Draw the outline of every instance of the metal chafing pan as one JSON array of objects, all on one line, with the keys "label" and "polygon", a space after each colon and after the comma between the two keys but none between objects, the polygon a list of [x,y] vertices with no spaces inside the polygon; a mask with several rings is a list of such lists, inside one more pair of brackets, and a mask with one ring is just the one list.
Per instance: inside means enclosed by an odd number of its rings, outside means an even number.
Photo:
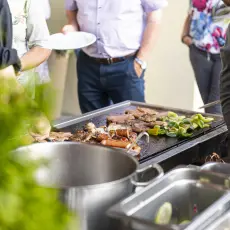
[{"label": "metal chafing pan", "polygon": [[226,175],[230,176],[230,164],[225,163],[209,162],[211,163],[207,163],[201,167],[201,170],[210,171],[217,173],[225,174]]},{"label": "metal chafing pan", "polygon": [[122,222],[127,227],[123,229],[160,229],[161,226],[154,224],[154,220],[158,210],[166,201],[172,204],[173,210],[172,218],[169,226],[164,226],[168,229],[182,229],[186,226],[181,226],[177,224],[185,220],[192,220],[188,226],[195,220],[211,205],[220,199],[223,195],[227,194],[227,189],[226,185],[229,185],[229,177],[222,175],[218,175],[213,173],[202,171],[196,168],[178,168],[171,171],[157,181],[141,191],[131,196],[108,210],[108,215]]},{"label": "metal chafing pan", "polygon": [[230,209],[229,211],[223,214],[222,217],[221,217],[214,222],[215,223],[210,224],[210,226],[206,226],[208,227],[204,230],[230,230]]},{"label": "metal chafing pan", "polygon": [[197,218],[191,224],[184,229],[189,230],[195,230],[193,229],[200,230],[225,230],[225,228],[225,227],[229,227],[226,230],[230,228],[230,224],[229,220],[230,214],[230,194],[229,192],[225,194],[219,199],[219,200],[212,205],[203,213]]},{"label": "metal chafing pan", "polygon": [[[159,106],[136,102],[130,101],[126,101],[121,103],[117,104],[98,110],[88,113],[84,114],[81,116],[71,120],[57,124],[54,127],[55,129],[66,132],[70,132],[74,133],[77,129],[81,129],[85,124],[89,122],[93,122],[97,126],[102,126],[106,124],[106,118],[110,115],[123,114],[126,110],[130,109],[134,109],[139,106],[140,107],[144,107],[151,108],[160,112],[172,111],[177,113],[181,115],[185,115],[190,116],[195,114],[197,112],[185,110]],[[210,132],[223,125],[224,123],[223,117],[221,116],[206,114],[202,114],[205,116],[209,116],[214,118],[215,120],[212,124],[210,128],[195,131],[193,136],[187,139],[182,139],[166,137],[150,137],[150,141],[149,146],[143,145],[143,150],[140,157],[140,164],[155,156],[169,150],[190,142],[191,141],[198,138],[210,133]],[[198,139],[197,143],[200,141]]]}]

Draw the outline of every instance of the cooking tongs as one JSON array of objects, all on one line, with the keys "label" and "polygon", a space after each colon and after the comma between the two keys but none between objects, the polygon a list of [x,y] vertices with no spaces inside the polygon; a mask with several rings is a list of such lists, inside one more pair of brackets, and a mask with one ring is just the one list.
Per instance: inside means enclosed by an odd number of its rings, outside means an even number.
[{"label": "cooking tongs", "polygon": [[203,109],[211,107],[217,105],[218,105],[222,102],[219,100],[209,103],[206,104],[200,107],[199,108],[199,109]]},{"label": "cooking tongs", "polygon": [[146,142],[148,146],[149,144],[149,134],[147,132],[143,132],[139,134],[135,140],[136,141],[133,141],[131,145],[128,147],[127,152],[128,153],[135,156],[136,154],[137,156],[137,153],[131,149],[133,149],[133,148],[143,136],[146,136]]}]

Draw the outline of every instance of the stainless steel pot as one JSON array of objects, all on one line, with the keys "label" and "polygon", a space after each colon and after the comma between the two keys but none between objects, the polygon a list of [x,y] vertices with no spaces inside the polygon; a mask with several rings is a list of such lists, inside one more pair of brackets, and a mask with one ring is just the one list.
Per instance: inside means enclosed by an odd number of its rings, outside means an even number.
[{"label": "stainless steel pot", "polygon": [[36,178],[41,186],[56,187],[61,190],[62,199],[68,206],[72,210],[76,211],[80,217],[81,225],[81,230],[98,230],[111,229],[109,219],[105,214],[106,210],[111,206],[127,196],[133,192],[134,187],[131,181],[135,184],[142,186],[148,185],[153,180],[139,184],[136,182],[137,174],[142,173],[151,168],[155,168],[158,172],[158,175],[155,179],[163,176],[163,169],[158,165],[151,165],[143,169],[138,169],[138,163],[135,158],[126,154],[122,151],[105,147],[99,146],[67,142],[69,143],[46,143],[36,144],[16,150],[16,153],[30,160],[43,159],[48,160],[36,173]]}]

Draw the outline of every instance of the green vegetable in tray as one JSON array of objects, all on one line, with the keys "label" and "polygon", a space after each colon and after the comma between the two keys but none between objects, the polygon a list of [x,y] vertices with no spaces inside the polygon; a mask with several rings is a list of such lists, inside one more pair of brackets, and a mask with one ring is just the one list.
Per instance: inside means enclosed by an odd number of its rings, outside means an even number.
[{"label": "green vegetable in tray", "polygon": [[186,220],[183,221],[179,224],[182,225],[188,224],[192,221]]},{"label": "green vegetable in tray", "polygon": [[157,224],[162,225],[166,225],[170,223],[172,215],[172,207],[171,203],[167,202],[165,202],[159,209],[157,212],[154,222]]},{"label": "green vegetable in tray", "polygon": [[171,112],[168,112],[167,116],[161,117],[161,120],[167,123],[167,125],[163,127],[158,126],[154,126],[154,128],[148,130],[149,134],[154,136],[165,135],[171,137],[175,137],[186,138],[192,136],[194,131],[197,129],[202,129],[210,127],[210,123],[214,120],[214,118],[208,117],[204,117],[204,116],[200,114],[196,114],[190,117],[183,116],[179,116],[179,115],[175,113],[170,111]]}]

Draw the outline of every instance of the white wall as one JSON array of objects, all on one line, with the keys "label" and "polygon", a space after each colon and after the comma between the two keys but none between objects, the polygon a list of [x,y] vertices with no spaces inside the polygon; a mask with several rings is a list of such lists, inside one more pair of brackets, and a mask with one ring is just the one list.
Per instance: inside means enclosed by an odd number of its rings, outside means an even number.
[{"label": "white wall", "polygon": [[[159,40],[152,53],[149,63],[148,69],[146,73],[146,99],[148,103],[156,104],[187,109],[195,109],[201,105],[201,100],[195,84],[193,74],[188,57],[188,49],[180,42],[180,36],[184,20],[185,19],[188,7],[188,0],[169,0],[169,6],[164,10],[164,14],[162,28]],[[69,65],[64,99],[63,112],[68,113],[76,114],[80,113],[77,98],[77,90],[76,92],[77,85],[75,67],[75,58],[71,56]],[[49,22],[49,26],[52,33],[60,31],[61,26],[65,24],[65,18],[63,6],[64,5],[63,0],[51,0],[52,14],[51,20]]]}]

